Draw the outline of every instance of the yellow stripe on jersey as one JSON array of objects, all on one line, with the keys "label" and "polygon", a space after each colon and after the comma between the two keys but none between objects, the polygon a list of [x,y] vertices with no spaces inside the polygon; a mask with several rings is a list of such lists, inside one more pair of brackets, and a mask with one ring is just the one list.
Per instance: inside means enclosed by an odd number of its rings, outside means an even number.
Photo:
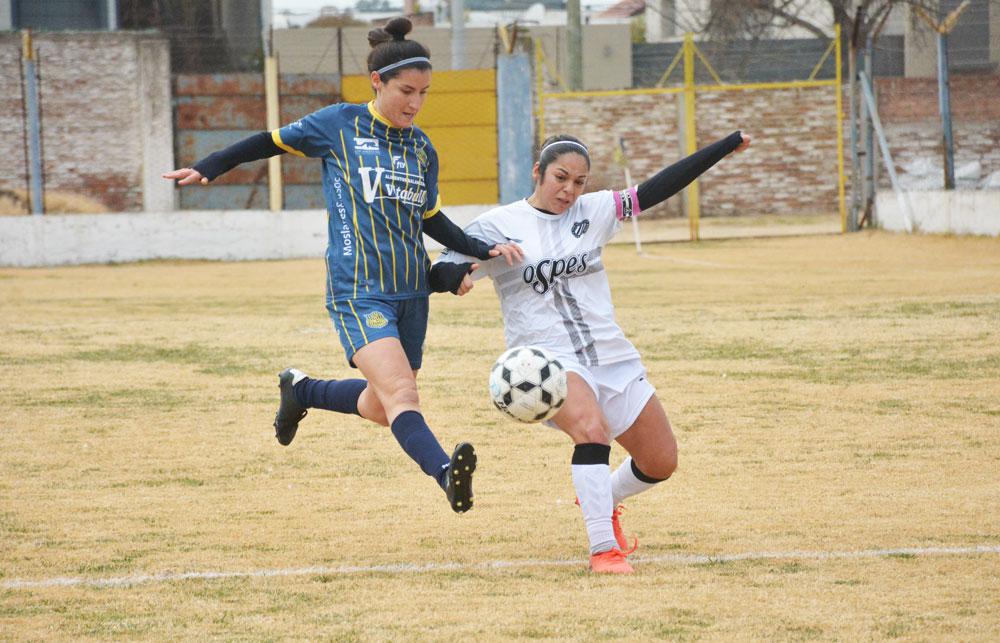
[{"label": "yellow stripe on jersey", "polygon": [[442,200],[440,194],[438,194],[436,202],[433,208],[425,212],[423,217],[425,220],[433,216],[439,212],[442,207]]},{"label": "yellow stripe on jersey", "polygon": [[[405,260],[404,277],[404,284],[408,282],[409,268],[409,264],[408,255],[405,251],[405,232],[402,226],[402,221],[399,206],[399,201],[397,198],[394,203],[397,221],[397,227],[400,231],[401,239],[403,243],[403,256]],[[394,287],[396,289],[396,261],[394,249],[393,250],[393,265]],[[390,159],[394,158],[391,139],[388,143],[388,148]],[[409,185],[409,178],[408,167],[404,170],[407,181]],[[404,158],[404,168],[405,166],[405,146],[403,146]]]},{"label": "yellow stripe on jersey", "polygon": [[271,132],[272,141],[280,148],[290,153],[301,157],[305,157],[305,154],[284,143],[281,138],[280,134],[280,130],[276,129]]},{"label": "yellow stripe on jersey", "polygon": [[360,330],[364,341],[367,346],[369,340],[365,332],[364,327],[355,309],[351,300],[348,300],[348,304],[351,309],[353,315]]},{"label": "yellow stripe on jersey", "polygon": [[357,348],[354,344],[350,334],[347,329],[343,313],[337,313],[342,326],[344,335],[348,338],[348,341],[351,346],[352,352],[357,352]]},{"label": "yellow stripe on jersey", "polygon": [[[421,266],[418,255],[418,249],[422,247],[422,239],[419,231],[413,229],[412,225],[416,218],[413,215],[416,206],[410,206],[411,217],[409,217],[411,224],[411,235],[413,238],[413,257],[415,269],[415,278],[414,285],[415,289],[419,289],[420,283]],[[424,176],[420,166],[419,155],[416,156],[417,169],[420,176]],[[413,130],[411,128],[408,139],[413,142]],[[414,148],[416,152],[415,144]]]},{"label": "yellow stripe on jersey", "polygon": [[394,127],[391,122],[380,113],[378,111],[375,107],[374,100],[371,100],[367,105],[369,111],[373,118],[377,120],[388,127]]},{"label": "yellow stripe on jersey", "polygon": [[[365,253],[364,244],[360,234],[357,218],[357,209],[354,197],[354,190],[349,189],[347,190],[351,197],[352,211],[352,221],[355,233],[356,246],[360,249],[360,253],[355,249],[355,267],[353,283],[354,283],[354,296],[357,297],[358,269],[359,256]],[[337,160],[342,176],[349,177],[350,173],[349,159],[343,135],[343,131],[341,129],[340,133],[344,162],[347,167],[342,166],[338,157]],[[365,254],[365,259],[364,263],[366,280],[366,290],[368,289],[367,282],[367,258]]]},{"label": "yellow stripe on jersey", "polygon": [[[376,229],[374,223],[374,210],[373,206],[374,200],[381,196],[382,190],[382,181],[378,179],[376,187],[378,191],[378,196],[373,195],[373,203],[368,203],[368,208],[373,241],[376,253],[376,257],[378,262],[380,290],[384,292],[385,288],[380,246]],[[374,120],[372,120],[370,128],[370,134],[375,137]],[[376,165],[377,169],[381,169],[380,161],[376,155]],[[363,167],[362,157],[358,156],[359,167]],[[359,125],[359,118],[355,116],[355,125],[357,129]]]},{"label": "yellow stripe on jersey", "polygon": [[[409,285],[409,272],[410,256],[406,249],[407,238],[409,239],[408,243],[413,247],[417,243],[414,231],[414,220],[412,216],[412,207],[407,215],[408,229],[408,233],[402,229],[402,225],[400,225],[400,229],[404,242],[404,249],[403,254],[406,262],[405,267],[404,283]],[[402,154],[404,166],[404,173],[408,185],[410,181],[410,177],[407,153],[407,147],[401,140],[400,145],[402,150]],[[396,204],[397,212],[397,216],[399,216],[399,204],[398,200]],[[414,264],[416,273],[416,256],[414,251]],[[416,287],[416,278],[414,284]]]}]

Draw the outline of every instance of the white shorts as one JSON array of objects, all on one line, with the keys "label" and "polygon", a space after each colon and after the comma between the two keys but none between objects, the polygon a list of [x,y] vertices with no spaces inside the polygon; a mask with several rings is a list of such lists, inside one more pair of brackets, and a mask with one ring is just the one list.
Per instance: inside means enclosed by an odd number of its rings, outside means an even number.
[{"label": "white shorts", "polygon": [[[649,400],[655,393],[655,389],[646,377],[646,370],[639,358],[607,365],[586,367],[576,362],[559,357],[566,369],[579,375],[584,379],[593,391],[610,429],[610,438],[615,439],[631,427]],[[553,428],[559,428],[549,419],[543,423]]]}]

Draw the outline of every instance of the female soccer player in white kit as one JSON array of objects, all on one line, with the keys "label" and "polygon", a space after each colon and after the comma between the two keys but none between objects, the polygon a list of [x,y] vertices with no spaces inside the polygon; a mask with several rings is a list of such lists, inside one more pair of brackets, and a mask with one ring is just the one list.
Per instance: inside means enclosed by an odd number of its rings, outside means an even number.
[{"label": "female soccer player in white kit", "polygon": [[[440,256],[431,271],[431,289],[466,294],[477,277],[490,276],[500,300],[507,346],[534,345],[551,350],[568,370],[568,396],[560,411],[548,422],[573,439],[572,476],[590,543],[590,568],[597,573],[632,573],[626,555],[632,552],[619,524],[620,502],[668,478],[677,466],[677,445],[668,419],[648,380],[639,353],[616,323],[610,290],[602,259],[602,249],[621,228],[623,221],[675,194],[726,155],[749,147],[750,138],[737,131],[729,136],[664,169],[640,185],[619,191],[605,190],[582,195],[590,169],[589,151],[580,140],[567,136],[552,137],[544,143],[533,169],[535,188],[531,197],[485,212],[464,229],[467,234],[488,243],[518,243],[524,251],[524,261],[514,265],[492,260],[481,262],[449,249]],[[630,455],[612,474],[609,466],[610,442],[614,438]]]}]

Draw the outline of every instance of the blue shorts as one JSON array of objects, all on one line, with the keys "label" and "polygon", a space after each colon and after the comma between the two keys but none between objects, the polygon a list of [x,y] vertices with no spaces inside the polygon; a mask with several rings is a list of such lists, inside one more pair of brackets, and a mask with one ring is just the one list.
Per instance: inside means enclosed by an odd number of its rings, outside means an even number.
[{"label": "blue shorts", "polygon": [[328,311],[351,367],[356,367],[352,357],[362,347],[378,339],[392,337],[399,339],[412,369],[416,370],[421,367],[423,346],[425,340],[429,313],[429,299],[426,295],[398,300],[366,298],[346,299],[336,299],[327,304]]}]

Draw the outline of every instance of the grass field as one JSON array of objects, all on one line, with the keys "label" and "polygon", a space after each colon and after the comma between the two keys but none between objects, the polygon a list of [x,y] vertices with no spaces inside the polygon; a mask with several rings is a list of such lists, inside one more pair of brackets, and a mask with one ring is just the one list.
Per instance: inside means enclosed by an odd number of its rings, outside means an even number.
[{"label": "grass field", "polygon": [[485,381],[503,342],[495,296],[485,283],[464,299],[435,295],[421,387],[425,413],[445,446],[464,438],[476,443],[480,461],[475,510],[457,517],[436,487],[403,455],[388,431],[356,419],[313,410],[290,447],[279,447],[272,434],[277,371],[291,364],[319,377],[349,374],[324,311],[320,260],[229,264],[190,262],[0,271],[0,428],[0,639],[317,639],[330,640],[583,639],[998,640],[1000,624],[1000,239],[863,234],[647,245],[645,258],[623,245],[605,251],[619,320],[642,354],[678,434],[682,458],[674,479],[628,502],[623,526],[640,540],[633,577],[595,577],[586,570],[586,541],[569,474],[570,442],[552,430],[509,423],[488,402]]}]

